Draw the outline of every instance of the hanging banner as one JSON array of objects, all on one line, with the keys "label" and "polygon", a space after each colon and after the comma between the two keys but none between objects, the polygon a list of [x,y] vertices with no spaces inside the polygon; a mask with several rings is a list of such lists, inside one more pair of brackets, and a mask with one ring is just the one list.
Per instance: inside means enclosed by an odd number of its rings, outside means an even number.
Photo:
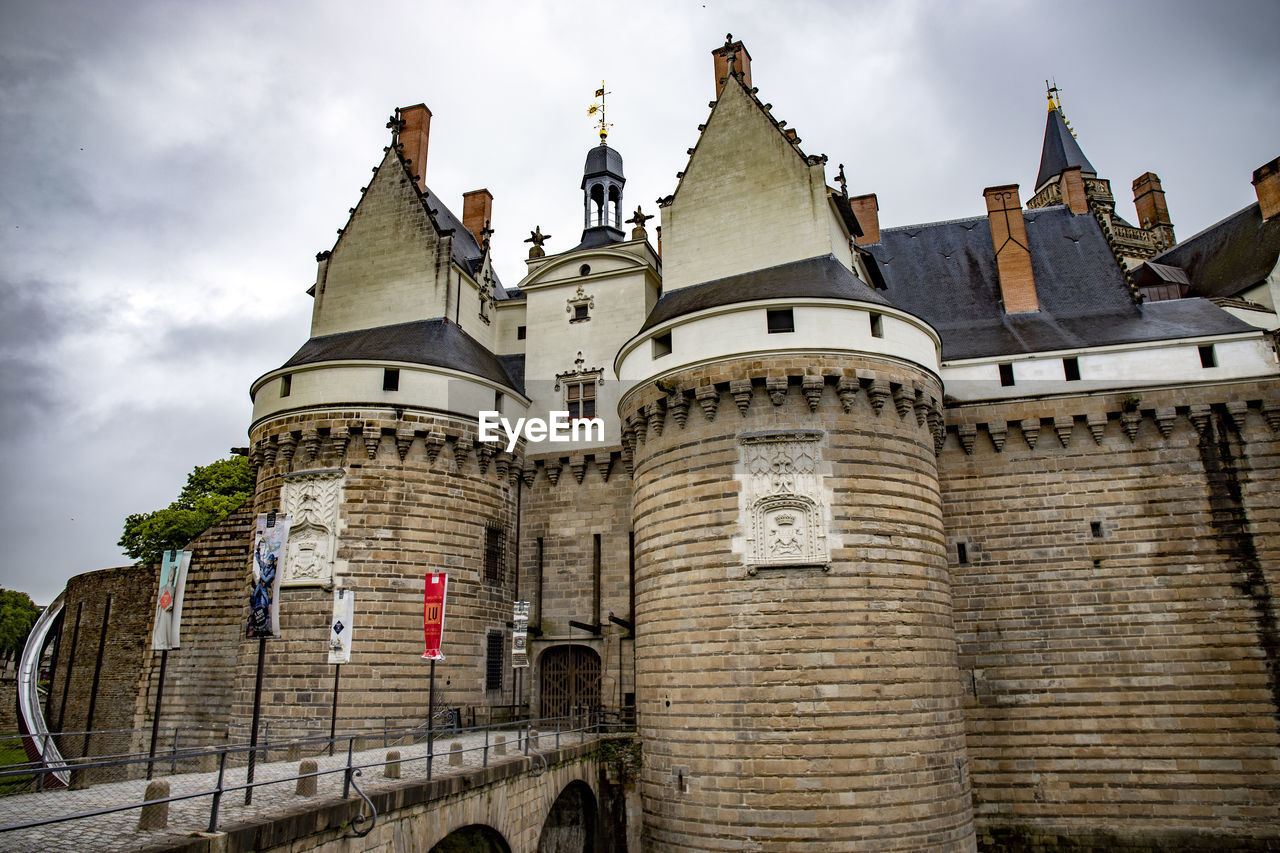
[{"label": "hanging banner", "polygon": [[354,594],[351,590],[335,589],[333,612],[328,644],[328,664],[344,664],[350,662],[354,609]]},{"label": "hanging banner", "polygon": [[527,668],[529,664],[527,652],[527,631],[529,615],[529,602],[524,600],[514,602],[513,614],[512,653],[512,668]]},{"label": "hanging banner", "polygon": [[424,615],[425,649],[423,658],[435,660],[443,660],[444,656],[441,651],[447,584],[447,575],[443,573],[427,573],[424,600]]},{"label": "hanging banner", "polygon": [[183,596],[187,574],[192,555],[189,551],[168,550],[164,553],[160,573],[160,584],[156,603],[152,642],[153,652],[179,648],[179,641]]},{"label": "hanging banner", "polygon": [[257,517],[253,553],[251,558],[252,584],[250,594],[250,612],[246,634],[247,638],[279,636],[278,602],[283,560],[287,543],[290,520],[289,515],[272,513]]}]

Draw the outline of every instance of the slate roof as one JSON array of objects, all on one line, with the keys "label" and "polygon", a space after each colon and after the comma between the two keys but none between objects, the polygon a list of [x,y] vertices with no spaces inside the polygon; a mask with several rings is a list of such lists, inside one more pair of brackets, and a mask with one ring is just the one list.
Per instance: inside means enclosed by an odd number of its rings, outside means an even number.
[{"label": "slate roof", "polygon": [[886,284],[885,295],[898,307],[925,319],[939,332],[945,360],[1017,354],[1170,339],[1192,336],[1249,331],[1253,328],[1202,299],[1179,300],[1138,305],[1130,297],[1127,284],[1095,220],[1090,215],[1075,216],[1063,205],[1024,211],[1040,310],[1007,315],[1003,310],[988,219],[984,217],[881,230],[881,243],[866,246]]},{"label": "slate roof", "polygon": [[585,189],[587,179],[600,175],[609,174],[625,180],[623,169],[623,161],[620,153],[603,142],[601,144],[589,150],[584,165],[584,177],[581,189]]},{"label": "slate roof", "polygon": [[892,306],[886,298],[856,276],[832,255],[825,255],[732,276],[664,293],[650,313],[643,326],[642,331],[677,317],[714,307],[750,301],[785,298],[821,298],[840,299]]},{"label": "slate roof", "polygon": [[1037,191],[1050,179],[1060,174],[1064,169],[1074,166],[1080,166],[1082,173],[1097,174],[1096,170],[1085,156],[1078,143],[1068,128],[1059,110],[1051,109],[1048,113],[1040,166],[1035,185]]},{"label": "slate roof", "polygon": [[1280,218],[1264,221],[1256,202],[1156,256],[1151,262],[1179,268],[1184,271],[1189,282],[1191,295],[1210,297],[1233,297],[1266,279],[1280,259]]},{"label": "slate roof", "polygon": [[[395,361],[444,367],[483,377],[523,393],[523,356],[517,363],[508,357],[505,362],[448,320],[438,318],[339,333],[311,338],[283,365],[282,369],[330,361],[353,360]],[[519,376],[513,376],[510,370],[518,369]]]}]

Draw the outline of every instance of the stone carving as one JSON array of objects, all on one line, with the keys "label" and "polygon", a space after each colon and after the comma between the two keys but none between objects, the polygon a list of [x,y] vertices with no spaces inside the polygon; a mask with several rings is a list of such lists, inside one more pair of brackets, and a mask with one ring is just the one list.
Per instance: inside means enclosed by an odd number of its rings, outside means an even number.
[{"label": "stone carving", "polygon": [[339,529],[339,510],[344,474],[330,471],[302,474],[286,478],[282,486],[281,509],[292,518],[286,554],[285,570],[281,580],[282,586],[332,586]]},{"label": "stone carving", "polygon": [[741,550],[750,574],[762,567],[808,566],[820,565],[826,568],[830,558],[827,530],[828,522],[820,452],[822,433],[814,431],[747,434],[740,438],[740,516],[744,533]]}]

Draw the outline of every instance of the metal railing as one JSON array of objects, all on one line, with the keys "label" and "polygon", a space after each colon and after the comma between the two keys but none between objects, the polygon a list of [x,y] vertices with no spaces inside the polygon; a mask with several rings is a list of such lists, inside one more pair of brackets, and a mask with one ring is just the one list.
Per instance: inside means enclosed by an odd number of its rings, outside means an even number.
[{"label": "metal railing", "polygon": [[[96,771],[113,768],[140,768],[151,762],[173,766],[196,761],[209,779],[192,778],[195,788],[152,799],[137,798],[137,791],[115,791],[94,804],[99,807],[42,815],[39,808],[24,808],[25,819],[0,825],[0,846],[5,846],[4,834],[157,806],[208,798],[208,819],[198,827],[175,827],[173,832],[216,831],[228,795],[244,791],[246,808],[255,789],[305,780],[341,776],[341,798],[350,799],[352,789],[366,802],[352,823],[352,831],[361,837],[369,832],[376,818],[372,803],[356,781],[367,770],[381,766],[389,779],[422,778],[429,781],[441,771],[436,765],[444,759],[446,771],[489,766],[501,735],[515,739],[502,745],[515,747],[504,759],[532,757],[535,763],[530,772],[538,776],[548,765],[542,749],[558,749],[564,745],[630,729],[616,713],[594,709],[583,709],[567,716],[524,720],[444,730],[424,724],[413,727],[344,733],[336,737],[306,737],[260,744],[228,743],[219,746],[168,749],[153,756],[138,754],[66,761],[72,793],[90,788]],[[295,772],[271,773],[265,778],[240,782],[228,778],[229,768],[247,765],[250,751],[263,755],[258,769],[267,770],[265,755],[283,750],[289,764],[305,753],[346,757],[321,767],[323,760],[302,762]],[[26,774],[51,772],[37,762],[0,769],[0,786],[8,778]],[[445,752],[437,749],[436,736],[446,734],[455,740]],[[60,803],[69,792],[41,795],[40,802]],[[402,747],[393,755],[372,754],[392,746]],[[140,781],[140,772],[124,772],[125,777]],[[388,771],[395,764],[395,776]]]}]

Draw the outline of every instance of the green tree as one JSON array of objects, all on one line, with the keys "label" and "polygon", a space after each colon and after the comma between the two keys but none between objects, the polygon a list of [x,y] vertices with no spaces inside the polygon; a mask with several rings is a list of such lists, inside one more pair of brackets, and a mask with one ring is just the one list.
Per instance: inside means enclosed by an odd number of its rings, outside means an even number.
[{"label": "green tree", "polygon": [[118,543],[130,557],[143,563],[160,562],[164,551],[182,548],[201,533],[220,521],[252,496],[254,485],[252,472],[246,457],[234,456],[194,468],[177,499],[166,508],[147,513],[131,514],[125,519],[122,537]]},{"label": "green tree", "polygon": [[0,657],[7,660],[22,650],[29,633],[40,613],[40,608],[34,604],[27,593],[0,588]]}]

